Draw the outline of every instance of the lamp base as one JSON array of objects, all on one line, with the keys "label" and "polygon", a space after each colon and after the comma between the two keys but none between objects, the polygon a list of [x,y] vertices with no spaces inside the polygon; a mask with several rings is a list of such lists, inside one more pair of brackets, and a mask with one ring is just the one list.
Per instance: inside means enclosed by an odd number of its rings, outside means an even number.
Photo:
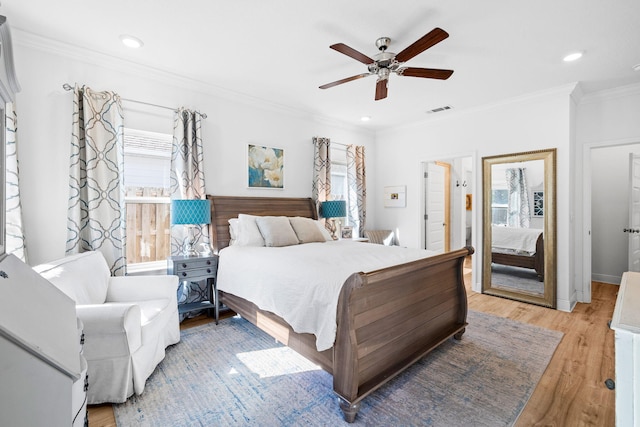
[{"label": "lamp base", "polygon": [[184,241],[183,246],[183,256],[187,257],[194,256],[198,255],[194,247],[195,239],[194,227],[190,224],[187,228],[187,236]]},{"label": "lamp base", "polygon": [[333,239],[334,240],[338,240],[340,235],[341,221],[337,221],[333,218],[329,218],[330,224],[330,230],[329,230]]}]

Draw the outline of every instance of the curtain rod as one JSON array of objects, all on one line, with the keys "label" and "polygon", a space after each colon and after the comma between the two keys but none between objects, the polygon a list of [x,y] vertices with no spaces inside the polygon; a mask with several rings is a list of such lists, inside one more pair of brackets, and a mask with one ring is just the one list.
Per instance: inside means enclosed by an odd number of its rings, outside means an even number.
[{"label": "curtain rod", "polygon": [[[330,144],[331,145],[339,145],[344,147],[348,147],[349,145],[341,143],[331,141]],[[311,142],[313,143],[313,139]]]},{"label": "curtain rod", "polygon": [[[124,101],[136,103],[151,106],[166,109],[171,110],[175,112],[178,111],[176,108],[173,108],[161,105],[146,102],[140,101],[124,98],[120,97]],[[70,84],[66,83],[62,85],[62,86],[65,91],[69,91],[73,89],[73,88]],[[202,118],[204,119],[208,118],[206,113],[201,113]]]}]

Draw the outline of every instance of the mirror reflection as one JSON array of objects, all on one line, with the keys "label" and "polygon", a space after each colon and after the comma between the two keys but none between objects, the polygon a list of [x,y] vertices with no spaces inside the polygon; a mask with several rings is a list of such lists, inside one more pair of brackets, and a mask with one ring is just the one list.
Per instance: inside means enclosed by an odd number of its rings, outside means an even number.
[{"label": "mirror reflection", "polygon": [[491,281],[493,286],[540,296],[544,295],[544,206],[543,201],[544,189],[544,160],[532,160],[534,161],[497,164],[491,166],[491,220],[492,250]]},{"label": "mirror reflection", "polygon": [[555,149],[483,158],[483,221],[484,225],[483,266],[483,293],[500,296],[555,308],[555,291],[556,285],[555,262]]}]

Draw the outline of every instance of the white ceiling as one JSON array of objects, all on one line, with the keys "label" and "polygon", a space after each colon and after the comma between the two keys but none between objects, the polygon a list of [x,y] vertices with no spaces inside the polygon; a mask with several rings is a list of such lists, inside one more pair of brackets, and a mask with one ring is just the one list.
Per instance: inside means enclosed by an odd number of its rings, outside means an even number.
[{"label": "white ceiling", "polygon": [[[446,105],[462,110],[580,81],[587,92],[640,82],[640,73],[631,68],[640,62],[640,0],[488,0],[482,1],[384,0],[326,0],[322,1],[284,0],[236,0],[224,1],[198,0],[2,0],[0,14],[5,15],[13,28],[180,75],[221,88],[313,114],[375,129],[428,118],[426,110]],[[332,44],[341,42],[371,57],[378,52],[374,44],[377,37],[388,36],[393,40],[389,51],[397,53],[435,27],[446,29],[450,37],[407,62],[407,66],[454,69],[453,77],[445,81],[390,75],[388,99],[374,101],[375,77],[369,77],[324,90],[318,89],[320,85],[367,71],[364,64],[328,48]],[[120,34],[133,34],[144,41],[144,47],[136,50],[125,48],[118,39]],[[565,64],[561,58],[575,50],[585,51],[582,60]],[[366,124],[359,121],[364,114],[373,119]]]}]

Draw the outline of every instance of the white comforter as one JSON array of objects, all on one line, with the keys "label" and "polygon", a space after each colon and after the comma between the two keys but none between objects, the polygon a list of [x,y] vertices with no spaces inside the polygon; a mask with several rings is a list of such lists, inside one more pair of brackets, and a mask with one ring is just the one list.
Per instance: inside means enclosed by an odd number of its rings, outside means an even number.
[{"label": "white comforter", "polygon": [[534,255],[536,252],[536,243],[539,235],[544,231],[539,229],[516,228],[512,227],[492,226],[492,247],[494,251],[510,252],[519,254]]},{"label": "white comforter", "polygon": [[347,278],[355,272],[366,272],[427,257],[436,254],[430,251],[347,241],[322,242],[280,247],[261,247],[231,246],[220,251],[217,284],[218,289],[251,301],[261,309],[272,312],[283,318],[297,333],[311,333],[316,335],[316,345],[318,352],[332,347],[335,340],[337,304],[341,288]]}]

